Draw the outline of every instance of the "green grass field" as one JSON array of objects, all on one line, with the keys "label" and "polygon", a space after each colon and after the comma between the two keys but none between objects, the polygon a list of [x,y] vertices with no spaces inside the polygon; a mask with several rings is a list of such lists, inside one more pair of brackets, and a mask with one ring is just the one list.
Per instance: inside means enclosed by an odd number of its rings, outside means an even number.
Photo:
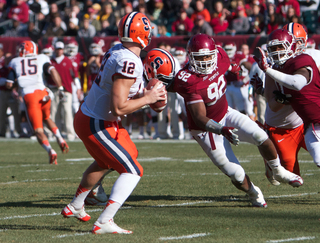
[{"label": "green grass field", "polygon": [[[310,155],[305,150],[299,153],[301,173],[305,183],[301,188],[293,188],[289,185],[271,186],[264,175],[264,165],[256,147],[248,144],[242,144],[233,148],[242,165],[251,179],[262,191],[268,204],[268,208],[252,208],[244,193],[238,190],[231,184],[230,179],[221,173],[209,160],[195,141],[137,141],[136,145],[139,151],[139,160],[144,168],[144,175],[137,187],[115,217],[115,222],[121,227],[134,231],[133,235],[94,235],[90,233],[93,224],[103,210],[101,206],[89,206],[85,208],[92,218],[89,222],[80,222],[74,218],[66,219],[59,215],[64,206],[71,201],[84,171],[92,160],[81,142],[70,142],[70,152],[66,155],[58,153],[58,165],[49,165],[46,152],[33,140],[0,140],[0,242],[78,242],[114,242],[119,243],[140,242],[245,242],[320,242],[320,212],[319,191],[320,171],[314,164]],[[113,172],[102,182],[106,192],[110,193],[111,187],[118,176],[117,172]],[[58,150],[58,144],[52,143],[54,148]]]}]

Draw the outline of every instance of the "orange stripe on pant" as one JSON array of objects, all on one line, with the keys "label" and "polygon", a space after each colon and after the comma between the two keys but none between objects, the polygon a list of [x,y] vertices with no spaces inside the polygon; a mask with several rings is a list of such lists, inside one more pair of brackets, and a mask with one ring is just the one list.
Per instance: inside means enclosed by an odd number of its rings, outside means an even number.
[{"label": "orange stripe on pant", "polygon": [[307,150],[304,139],[304,129],[303,125],[302,125],[294,129],[288,129],[269,127],[268,125],[268,134],[270,139],[271,139],[275,146],[280,159],[281,165],[288,170],[300,176],[300,171],[298,161],[298,153],[301,147]]},{"label": "orange stripe on pant", "polygon": [[105,169],[113,168],[119,173],[130,173],[142,176],[143,174],[143,169],[137,160],[138,152],[127,131],[122,127],[118,128],[116,122],[109,122],[92,118],[82,114],[81,107],[76,114],[74,120],[74,127],[77,134],[84,144],[89,153],[96,161],[101,168],[107,168]]},{"label": "orange stripe on pant", "polygon": [[23,97],[26,107],[26,111],[30,122],[34,130],[38,128],[43,128],[43,121],[48,119],[50,118],[50,114],[51,100],[44,102],[42,100],[47,94],[48,96],[48,92],[44,89],[45,90],[35,90],[33,93],[27,94]]}]

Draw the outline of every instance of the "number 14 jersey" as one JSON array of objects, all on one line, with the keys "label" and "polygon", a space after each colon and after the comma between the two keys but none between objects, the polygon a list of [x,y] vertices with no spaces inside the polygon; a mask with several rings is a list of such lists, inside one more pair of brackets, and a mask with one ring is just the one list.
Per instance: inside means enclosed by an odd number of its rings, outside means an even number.
[{"label": "number 14 jersey", "polygon": [[201,74],[194,72],[194,68],[189,63],[182,69],[178,73],[175,77],[174,86],[174,91],[180,94],[184,98],[187,112],[189,130],[203,130],[196,125],[191,116],[188,110],[187,106],[195,103],[202,102],[205,104],[206,108],[207,117],[214,120],[218,122],[224,117],[227,111],[228,107],[227,99],[225,95],[226,87],[226,81],[224,75],[228,69],[230,65],[230,59],[222,48],[218,47],[217,57],[217,66],[215,70],[210,74]]}]

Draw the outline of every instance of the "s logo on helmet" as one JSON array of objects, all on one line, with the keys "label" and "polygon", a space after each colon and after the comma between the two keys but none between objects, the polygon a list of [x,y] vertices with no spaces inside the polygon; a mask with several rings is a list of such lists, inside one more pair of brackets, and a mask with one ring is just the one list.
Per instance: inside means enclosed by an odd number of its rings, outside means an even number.
[{"label": "s logo on helmet", "polygon": [[157,69],[159,69],[162,64],[163,66],[164,62],[161,57],[156,57],[152,63],[151,61],[151,64],[152,68]]},{"label": "s logo on helmet", "polygon": [[142,21],[144,24],[145,25],[144,28],[145,31],[149,31],[150,29],[149,21],[145,16],[144,18],[143,16]]}]

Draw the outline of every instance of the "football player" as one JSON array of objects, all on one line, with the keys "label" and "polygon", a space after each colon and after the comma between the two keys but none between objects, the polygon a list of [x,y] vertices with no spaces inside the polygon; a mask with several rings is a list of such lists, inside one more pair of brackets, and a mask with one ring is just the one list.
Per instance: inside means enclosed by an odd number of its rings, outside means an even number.
[{"label": "football player", "polygon": [[302,185],[303,181],[301,177],[286,170],[281,166],[276,150],[272,142],[261,128],[247,116],[229,107],[227,102],[225,93],[226,89],[226,81],[224,75],[227,70],[234,72],[239,71],[239,67],[230,64],[230,60],[225,51],[221,48],[215,46],[215,42],[210,36],[203,34],[199,34],[194,36],[189,40],[187,48],[189,59],[189,64],[179,71],[175,78],[173,89],[184,97],[187,109],[188,125],[192,135],[215,165],[223,172],[230,177],[233,184],[239,189],[248,194],[253,206],[266,207],[266,203],[259,188],[252,183],[232,151],[230,144],[238,145],[240,140],[257,145],[262,156],[267,162],[271,168],[276,179],[282,182],[287,183],[293,186],[298,186]]},{"label": "football player", "polygon": [[267,45],[269,56],[272,60],[274,64],[271,66],[267,63],[265,55],[259,48],[261,58],[256,58],[260,68],[266,73],[266,84],[276,81],[276,90],[271,97],[267,97],[270,109],[275,112],[283,108],[286,104],[290,104],[294,110],[303,121],[306,147],[313,158],[315,164],[320,168],[320,143],[319,139],[320,133],[320,109],[320,77],[317,65],[311,56],[304,53],[300,44],[297,45],[295,36],[286,29],[279,29],[274,31],[268,36]]},{"label": "football player", "polygon": [[121,116],[131,113],[146,105],[165,99],[160,97],[167,94],[165,88],[159,88],[160,82],[150,90],[143,89],[143,66],[139,57],[141,50],[148,46],[151,40],[151,27],[149,19],[143,14],[137,12],[133,12],[124,16],[119,22],[118,33],[122,44],[116,45],[105,54],[97,76],[90,91],[75,117],[74,124],[75,130],[94,160],[84,173],[81,182],[73,199],[61,212],[64,217],[75,217],[82,221],[88,221],[91,217],[84,211],[84,201],[92,188],[105,174],[111,168],[117,171],[120,175],[114,184],[106,207],[94,224],[91,233],[98,234],[110,233],[129,234],[133,232],[121,228],[114,223],[113,218],[122,205],[130,195],[138,183],[143,173],[143,169],[137,160],[138,152],[128,133],[121,124]]},{"label": "football player", "polygon": [[38,46],[32,41],[23,41],[19,47],[19,56],[11,60],[8,66],[12,69],[8,75],[7,79],[8,79],[7,85],[11,86],[16,80],[21,90],[27,113],[28,118],[33,128],[38,141],[43,148],[48,152],[50,164],[57,164],[57,153],[51,146],[46,135],[45,134],[43,128],[43,123],[45,123],[55,136],[60,147],[63,153],[67,153],[69,149],[68,145],[62,137],[59,130],[54,122],[50,119],[50,112],[51,100],[44,84],[43,78],[43,74],[50,75],[60,91],[59,94],[62,98],[64,94],[60,76],[56,69],[52,66],[49,58],[43,54],[38,55]]}]

